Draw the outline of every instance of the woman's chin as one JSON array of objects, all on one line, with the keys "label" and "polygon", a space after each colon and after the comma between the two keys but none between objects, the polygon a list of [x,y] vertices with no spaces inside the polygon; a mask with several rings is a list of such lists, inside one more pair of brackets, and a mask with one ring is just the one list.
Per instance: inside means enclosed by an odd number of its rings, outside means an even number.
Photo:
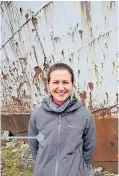
[{"label": "woman's chin", "polygon": [[58,102],[60,103],[58,104],[63,104],[65,102],[66,98],[56,98],[58,99],[54,99]]},{"label": "woman's chin", "polygon": [[67,99],[69,97],[65,95],[57,95],[59,96],[54,96],[54,100],[56,100],[58,102],[63,104]]}]

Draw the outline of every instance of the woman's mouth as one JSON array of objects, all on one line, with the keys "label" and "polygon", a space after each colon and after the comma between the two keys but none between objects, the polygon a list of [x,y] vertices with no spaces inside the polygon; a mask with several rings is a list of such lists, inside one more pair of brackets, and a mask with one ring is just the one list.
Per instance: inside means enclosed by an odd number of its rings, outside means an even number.
[{"label": "woman's mouth", "polygon": [[63,95],[67,92],[57,92],[58,95]]}]

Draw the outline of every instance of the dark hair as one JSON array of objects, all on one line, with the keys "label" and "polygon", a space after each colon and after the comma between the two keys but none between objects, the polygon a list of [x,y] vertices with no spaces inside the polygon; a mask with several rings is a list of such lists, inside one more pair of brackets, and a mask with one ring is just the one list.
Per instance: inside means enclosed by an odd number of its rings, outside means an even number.
[{"label": "dark hair", "polygon": [[57,63],[53,65],[49,68],[48,77],[48,84],[50,81],[50,75],[53,71],[60,70],[67,70],[71,75],[72,84],[74,81],[74,74],[72,69],[69,65],[62,63]]}]

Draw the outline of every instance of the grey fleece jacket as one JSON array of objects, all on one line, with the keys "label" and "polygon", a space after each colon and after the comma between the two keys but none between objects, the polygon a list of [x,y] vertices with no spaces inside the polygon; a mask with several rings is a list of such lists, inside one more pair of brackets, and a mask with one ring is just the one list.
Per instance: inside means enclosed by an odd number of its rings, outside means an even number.
[{"label": "grey fleece jacket", "polygon": [[96,134],[95,123],[91,112],[83,106],[81,102],[80,103],[77,99],[72,102],[69,105],[62,113],[53,112],[45,101],[42,102],[41,106],[33,111],[30,118],[28,129],[28,136],[35,136],[39,135],[39,139],[29,139],[29,143],[33,158],[35,160],[35,164],[33,174],[33,176],[88,176],[88,167],[91,163],[91,161],[96,149]]}]

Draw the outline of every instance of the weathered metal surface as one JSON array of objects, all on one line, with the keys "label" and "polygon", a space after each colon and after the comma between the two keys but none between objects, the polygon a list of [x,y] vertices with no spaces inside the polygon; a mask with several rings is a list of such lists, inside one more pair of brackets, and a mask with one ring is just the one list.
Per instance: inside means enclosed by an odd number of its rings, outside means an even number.
[{"label": "weathered metal surface", "polygon": [[2,86],[1,90],[2,94],[1,98],[2,102],[1,109],[3,114],[20,113],[30,113],[40,103],[42,98],[47,94],[47,72],[50,65],[57,62],[61,62],[68,63],[73,68],[75,75],[75,87],[74,91],[78,97],[82,99],[91,110],[95,110],[118,104],[118,76],[117,74],[118,64],[117,60],[119,55],[118,52],[118,34],[118,2],[112,1],[100,1],[96,2],[92,1],[60,2],[18,2],[10,1],[1,3],[1,17],[2,40],[1,42],[2,46],[0,51],[2,56],[1,61],[2,65],[1,80]]},{"label": "weathered metal surface", "polygon": [[[110,161],[106,162],[105,161],[103,162],[93,162],[94,166],[96,167],[100,167],[105,168],[103,169],[108,171],[108,169],[111,173],[118,174],[118,162],[117,161],[115,162],[116,161],[112,162],[113,161],[109,162]],[[118,176],[117,174],[116,176]]]},{"label": "weathered metal surface", "polygon": [[14,114],[10,114],[12,115],[2,115],[1,118],[1,126],[2,130],[7,130],[13,134],[16,135],[21,134],[21,136],[23,132],[23,134],[26,133],[28,130],[28,124],[30,115],[28,114],[16,114],[18,115]]},{"label": "weathered metal surface", "polygon": [[[96,124],[97,136],[97,150],[95,156],[93,160],[93,164],[96,166],[103,166],[105,169],[110,171],[114,173],[117,173],[118,171],[117,163],[118,159],[117,154],[118,156],[118,119],[116,118],[111,118],[107,120],[105,118],[100,120],[99,119],[95,119]],[[2,124],[1,125],[3,130],[7,130],[11,132],[13,134],[17,136],[22,135],[20,136],[25,136],[27,135],[27,131],[30,114],[23,114],[19,115],[13,114],[11,115],[3,115],[1,116],[1,120]],[[23,141],[28,142],[26,139]],[[112,167],[109,167],[110,166]]]},{"label": "weathered metal surface", "polygon": [[53,63],[62,62],[69,64],[73,68],[75,76],[75,86],[74,91],[78,98],[82,100],[89,109],[93,112],[96,123],[98,137],[97,146],[97,152],[93,162],[99,166],[101,165],[111,171],[117,173],[117,160],[115,156],[117,153],[117,135],[118,99],[119,94],[118,91],[118,38],[118,2],[114,1],[84,1],[66,2],[62,1],[48,2],[23,2],[8,1],[4,2],[1,2],[1,28],[2,36],[0,53],[2,57],[1,60],[1,112],[2,113],[1,120],[3,129],[12,131],[15,135],[20,135],[21,131],[25,136],[27,133],[27,127],[29,119],[29,115],[34,108],[38,106],[47,92],[47,73],[49,68]]},{"label": "weathered metal surface", "polygon": [[104,120],[106,119],[101,120],[97,120],[96,118],[95,123],[96,121],[97,138],[97,152],[98,150],[96,157],[95,155],[94,161],[98,161],[105,162],[110,161],[114,162],[112,161],[117,161],[118,157],[117,159],[118,149],[118,119],[112,119]]}]

